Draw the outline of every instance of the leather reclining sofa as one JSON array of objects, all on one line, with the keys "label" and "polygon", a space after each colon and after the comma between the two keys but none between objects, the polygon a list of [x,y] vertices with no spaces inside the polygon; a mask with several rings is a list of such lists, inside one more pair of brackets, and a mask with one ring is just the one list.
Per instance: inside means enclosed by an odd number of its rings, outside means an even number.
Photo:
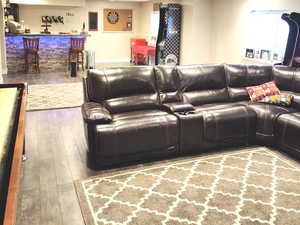
[{"label": "leather reclining sofa", "polygon": [[[115,68],[100,70],[90,70],[84,81],[84,87],[85,103],[81,106],[88,145],[88,161],[90,166],[99,167],[113,165],[118,163],[152,159],[185,154],[206,152],[215,148],[256,144],[275,146],[295,156],[300,156],[300,71],[295,68],[248,65],[196,65],[171,67],[167,66],[159,66],[155,67],[147,66]],[[256,102],[251,102],[245,87],[262,84],[275,79],[276,84],[282,93],[292,94],[294,98],[291,108]]]}]

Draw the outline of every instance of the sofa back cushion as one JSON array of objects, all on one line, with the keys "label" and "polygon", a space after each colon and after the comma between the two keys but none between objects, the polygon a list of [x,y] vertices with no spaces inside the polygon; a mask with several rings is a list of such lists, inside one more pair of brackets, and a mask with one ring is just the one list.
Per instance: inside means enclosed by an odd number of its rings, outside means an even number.
[{"label": "sofa back cushion", "polygon": [[248,100],[250,99],[246,89],[246,87],[250,86],[254,86],[262,84],[272,80],[272,66],[258,65],[251,65],[229,64],[225,64],[225,70],[226,78],[230,100],[231,102],[239,101]]},{"label": "sofa back cushion", "polygon": [[273,68],[273,77],[275,81],[276,84],[280,90],[287,91],[295,92],[300,93],[300,70],[294,67],[278,66],[277,66]]},{"label": "sofa back cushion", "polygon": [[159,107],[159,102],[153,67],[144,66],[146,67],[128,67],[114,68],[102,70],[93,70],[89,71],[87,79],[87,90],[90,101],[102,103],[109,109],[111,113],[118,113],[136,110],[154,109]]},{"label": "sofa back cushion", "polygon": [[297,108],[300,109],[300,68],[281,66],[277,66],[273,68],[273,77],[277,86],[281,90],[283,94],[286,94],[293,95],[293,101],[292,105]]},{"label": "sofa back cushion", "polygon": [[184,101],[188,102],[193,105],[197,106],[198,105],[219,102],[224,102],[228,101],[228,92],[226,86],[225,74],[223,65],[192,65],[188,66],[178,66],[177,69],[180,81],[180,90],[182,93]]},{"label": "sofa back cushion", "polygon": [[155,72],[158,90],[159,91],[160,101],[162,104],[167,103],[181,102],[182,97],[179,91],[179,79],[176,67],[174,66],[158,66],[154,68]]}]

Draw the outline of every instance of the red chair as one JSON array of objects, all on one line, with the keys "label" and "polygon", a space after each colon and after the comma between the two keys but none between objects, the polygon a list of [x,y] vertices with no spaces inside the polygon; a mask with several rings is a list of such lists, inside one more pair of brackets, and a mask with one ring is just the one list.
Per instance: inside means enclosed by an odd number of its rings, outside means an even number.
[{"label": "red chair", "polygon": [[131,38],[130,41],[130,62],[133,63],[137,63],[136,61],[138,57],[135,55],[134,50],[134,46],[146,46],[148,44],[146,40],[147,39],[139,38]]},{"label": "red chair", "polygon": [[134,49],[135,63],[138,64],[149,65],[149,58],[155,56],[155,52],[156,48],[155,46],[148,46],[150,45],[144,46],[138,46],[136,45],[133,47]]}]

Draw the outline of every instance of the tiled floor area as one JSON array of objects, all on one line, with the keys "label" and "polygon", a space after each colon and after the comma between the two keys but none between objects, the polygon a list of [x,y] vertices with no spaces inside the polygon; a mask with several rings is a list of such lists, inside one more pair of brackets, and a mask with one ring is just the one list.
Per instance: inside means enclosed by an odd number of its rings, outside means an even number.
[{"label": "tiled floor area", "polygon": [[[41,71],[41,73],[34,73],[36,72],[25,74],[13,74],[3,75],[3,82],[25,82],[29,84],[29,85],[36,84],[44,84],[59,83],[80,82],[82,77],[86,75],[86,71],[80,71],[82,70],[78,71],[77,77],[71,77],[70,75],[70,71],[60,72],[45,72]],[[99,69],[111,67],[129,66],[132,64],[126,63],[98,63],[100,64],[96,64],[96,68]]]},{"label": "tiled floor area", "polygon": [[68,72],[47,72],[49,73],[42,72],[38,74],[37,73],[19,74],[12,74],[4,75],[3,77],[3,81],[6,82],[14,82],[12,83],[21,82],[25,82],[29,84],[29,85],[38,84],[44,84],[59,83],[80,82],[82,77],[86,74],[85,73],[80,71],[77,75],[77,77],[71,77]]}]

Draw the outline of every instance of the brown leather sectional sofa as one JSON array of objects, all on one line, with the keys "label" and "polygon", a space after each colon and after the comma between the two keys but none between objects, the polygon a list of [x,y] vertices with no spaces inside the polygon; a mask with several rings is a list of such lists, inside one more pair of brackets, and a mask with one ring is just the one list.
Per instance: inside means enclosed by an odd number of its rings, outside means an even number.
[{"label": "brown leather sectional sofa", "polygon": [[[151,159],[190,153],[199,153],[217,148],[253,144],[259,144],[277,146],[283,150],[296,156],[300,156],[300,71],[295,68],[247,65],[197,65],[170,67],[162,66],[128,67],[99,70],[90,70],[84,81],[85,102],[82,106],[82,111],[88,145],[88,157],[90,165],[105,166],[125,162]],[[274,79],[281,92],[295,95],[292,107],[283,107],[269,104],[249,102],[249,98],[245,87],[262,84]]]}]

